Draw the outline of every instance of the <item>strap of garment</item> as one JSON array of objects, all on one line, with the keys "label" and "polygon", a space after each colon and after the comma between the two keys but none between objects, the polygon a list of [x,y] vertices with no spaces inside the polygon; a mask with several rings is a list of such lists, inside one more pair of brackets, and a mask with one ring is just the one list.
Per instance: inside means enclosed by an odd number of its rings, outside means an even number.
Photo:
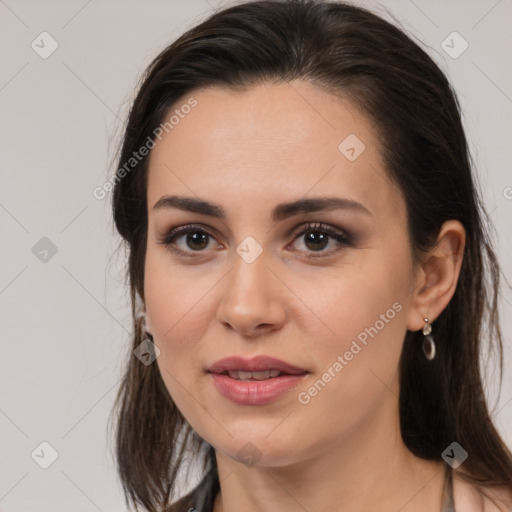
[{"label": "strap of garment", "polygon": [[453,480],[452,471],[450,467],[446,463],[445,468],[445,473],[441,512],[455,512],[455,509],[453,497]]}]

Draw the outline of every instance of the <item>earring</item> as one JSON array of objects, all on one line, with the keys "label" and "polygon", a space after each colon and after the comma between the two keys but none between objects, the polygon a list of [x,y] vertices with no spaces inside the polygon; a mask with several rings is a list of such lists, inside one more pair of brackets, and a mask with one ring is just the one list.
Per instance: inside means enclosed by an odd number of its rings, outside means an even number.
[{"label": "earring", "polygon": [[424,353],[426,358],[430,361],[434,359],[436,353],[436,349],[434,341],[431,335],[432,327],[427,318],[424,318],[425,324],[422,329],[422,332],[424,336],[422,347]]}]

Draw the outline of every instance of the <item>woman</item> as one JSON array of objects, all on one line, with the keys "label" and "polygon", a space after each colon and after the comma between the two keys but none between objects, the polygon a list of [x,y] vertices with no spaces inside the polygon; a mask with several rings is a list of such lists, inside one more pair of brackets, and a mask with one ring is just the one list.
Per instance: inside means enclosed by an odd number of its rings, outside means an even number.
[{"label": "woman", "polygon": [[[453,511],[512,509],[512,456],[493,425],[485,401],[479,363],[481,344],[488,339],[501,351],[497,304],[499,269],[483,223],[484,211],[474,182],[457,100],[446,78],[429,56],[400,30],[366,10],[341,3],[290,0],[251,2],[221,10],[182,36],[161,53],[148,68],[131,109],[121,151],[113,201],[114,221],[129,250],[128,270],[135,330],[131,356],[118,397],[117,446],[118,467],[129,503],[150,510],[246,511],[305,510]],[[203,461],[203,481],[180,500],[175,483],[187,457]]]}]

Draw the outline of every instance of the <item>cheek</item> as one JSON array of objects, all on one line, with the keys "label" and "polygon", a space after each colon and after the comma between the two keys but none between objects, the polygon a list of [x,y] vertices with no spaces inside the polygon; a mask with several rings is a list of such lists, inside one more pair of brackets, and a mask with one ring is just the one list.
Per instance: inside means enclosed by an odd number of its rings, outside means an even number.
[{"label": "cheek", "polygon": [[198,385],[197,372],[202,370],[206,363],[204,359],[204,343],[200,342],[205,339],[207,328],[213,312],[209,293],[218,281],[211,273],[190,268],[186,271],[171,263],[170,258],[155,251],[148,251],[146,258],[144,290],[147,314],[149,318],[154,341],[160,350],[160,355],[156,361],[162,377],[169,392],[180,409],[185,413],[190,399],[190,393],[195,394],[194,388]]},{"label": "cheek", "polygon": [[319,375],[314,375],[318,380],[299,390],[305,393],[303,402],[315,402],[318,406],[318,415],[330,403],[338,403],[341,412],[349,410],[362,412],[361,403],[369,405],[385,393],[395,377],[406,329],[405,318],[408,284],[406,277],[407,261],[392,261],[381,254],[380,260],[350,267],[350,272],[338,271],[335,278],[322,280],[322,292],[314,295],[312,309],[318,313],[317,332],[312,332],[310,323],[308,338],[311,344],[310,350],[316,354]]},{"label": "cheek", "polygon": [[[296,393],[296,399],[299,409],[299,417],[312,420],[312,430],[322,430],[326,445],[345,436],[348,438],[367,424],[373,416],[386,403],[395,403],[394,395],[398,395],[398,374],[397,369],[405,330],[404,325],[404,310],[399,302],[391,303],[384,301],[385,307],[380,303],[371,304],[363,303],[364,307],[358,314],[351,315],[348,311],[339,315],[337,322],[332,323],[337,333],[337,340],[336,344],[319,340],[314,349],[318,361],[318,372],[309,379]],[[352,300],[357,303],[357,298],[352,295]],[[320,429],[319,422],[324,425]]]},{"label": "cheek", "polygon": [[199,309],[204,306],[197,281],[190,289],[181,287],[182,278],[174,278],[156,273],[151,270],[146,274],[145,287],[145,295],[147,312],[150,317],[154,342],[160,350],[160,356],[155,360],[166,388],[176,405],[186,419],[197,428],[202,422],[202,408],[198,407],[198,400],[202,402],[197,374],[198,368],[203,366],[200,341],[204,336],[205,327],[200,323]]},{"label": "cheek", "polygon": [[210,273],[190,267],[184,270],[182,266],[173,264],[171,258],[164,251],[148,250],[146,257],[144,290],[147,313],[150,320],[155,340],[160,342],[165,350],[181,352],[194,346],[199,339],[204,326],[201,322],[201,318],[205,318],[204,311],[207,300],[208,291],[215,287],[216,279]]},{"label": "cheek", "polygon": [[398,261],[390,262],[383,253],[372,257],[361,258],[359,262],[333,271],[330,275],[325,275],[320,279],[321,285],[318,292],[311,296],[311,291],[305,291],[304,296],[308,297],[308,305],[317,314],[318,320],[317,324],[322,327],[323,336],[319,338],[312,336],[310,340],[330,349],[348,349],[351,341],[359,337],[363,344],[368,328],[375,334],[371,327],[376,325],[379,337],[394,339],[393,334],[402,329],[402,319],[396,320],[396,312],[405,308],[403,302],[408,286],[403,270],[397,270],[406,268],[406,262]]}]

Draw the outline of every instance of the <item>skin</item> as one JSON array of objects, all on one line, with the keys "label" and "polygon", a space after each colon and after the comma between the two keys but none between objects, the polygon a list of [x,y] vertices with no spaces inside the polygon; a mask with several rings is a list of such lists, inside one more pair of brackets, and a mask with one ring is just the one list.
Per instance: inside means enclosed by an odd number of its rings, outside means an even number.
[{"label": "skin", "polygon": [[[398,405],[398,363],[406,330],[419,331],[428,317],[436,334],[435,320],[453,297],[461,266],[465,237],[463,225],[451,219],[441,227],[437,246],[414,267],[406,226],[406,208],[401,192],[387,179],[373,123],[347,100],[343,101],[303,81],[255,86],[240,94],[218,86],[194,92],[198,105],[157,143],[151,154],[148,178],[148,233],[144,289],[147,327],[161,353],[156,361],[170,395],[191,426],[215,448],[221,484],[214,511],[363,510],[432,512],[440,509],[445,463],[424,461],[409,453],[400,436]],[[218,394],[206,369],[218,359],[234,354],[250,357],[265,353],[310,371],[299,386],[268,405],[239,406]],[[397,302],[402,308],[306,406],[297,401],[298,394],[310,388],[365,329],[371,326]],[[340,210],[300,214],[274,223],[269,214],[278,203],[323,196],[348,198],[362,203],[372,214]],[[354,235],[354,245],[344,246],[330,238],[321,258],[304,236],[289,235],[307,222],[320,222]],[[218,204],[227,212],[223,220],[174,208],[152,209],[163,195],[193,196]],[[174,244],[196,258],[180,256],[160,242],[171,228],[196,223],[212,235],[204,249],[188,245],[184,234]],[[337,148],[349,134],[355,134],[367,146],[357,159],[350,162]],[[248,235],[262,247],[262,253],[249,265],[235,250]],[[252,466],[241,463],[237,452],[250,442],[257,448],[260,457]]]}]

